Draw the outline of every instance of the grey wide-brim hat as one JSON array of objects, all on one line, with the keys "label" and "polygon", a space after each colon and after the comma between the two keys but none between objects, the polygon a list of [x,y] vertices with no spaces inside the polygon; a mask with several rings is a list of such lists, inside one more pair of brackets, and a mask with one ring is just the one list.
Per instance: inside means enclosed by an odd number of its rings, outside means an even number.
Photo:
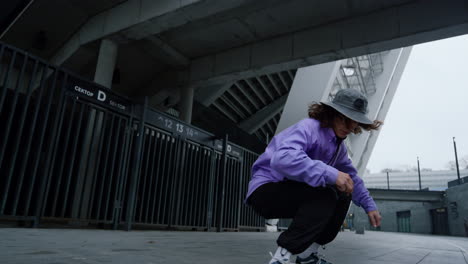
[{"label": "grey wide-brim hat", "polygon": [[335,96],[331,102],[320,102],[333,108],[345,116],[359,123],[364,124],[373,124],[374,122],[369,119],[366,115],[368,111],[367,108],[368,102],[366,97],[360,92],[354,89],[344,89],[337,92]]}]

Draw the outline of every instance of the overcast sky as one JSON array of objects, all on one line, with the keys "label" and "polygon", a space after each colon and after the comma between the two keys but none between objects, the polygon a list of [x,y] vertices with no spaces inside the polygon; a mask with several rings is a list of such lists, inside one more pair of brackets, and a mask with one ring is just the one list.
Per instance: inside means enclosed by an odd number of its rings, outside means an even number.
[{"label": "overcast sky", "polygon": [[417,167],[417,157],[419,156],[421,168],[446,169],[447,162],[455,160],[452,137],[456,137],[458,158],[468,156],[468,35],[437,41],[414,46],[405,69],[376,144],[367,167],[373,174],[385,168],[393,168],[404,169],[409,166]]}]

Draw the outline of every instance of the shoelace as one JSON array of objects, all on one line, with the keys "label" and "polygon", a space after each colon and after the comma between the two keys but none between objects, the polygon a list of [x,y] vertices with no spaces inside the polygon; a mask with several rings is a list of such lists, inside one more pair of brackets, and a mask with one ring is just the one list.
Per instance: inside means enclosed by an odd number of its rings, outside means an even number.
[{"label": "shoelace", "polygon": [[273,256],[272,252],[269,252],[269,253],[272,258],[273,259],[278,261],[283,264],[292,264],[288,261],[290,260],[286,260],[286,261],[282,259],[274,258],[274,254]]}]

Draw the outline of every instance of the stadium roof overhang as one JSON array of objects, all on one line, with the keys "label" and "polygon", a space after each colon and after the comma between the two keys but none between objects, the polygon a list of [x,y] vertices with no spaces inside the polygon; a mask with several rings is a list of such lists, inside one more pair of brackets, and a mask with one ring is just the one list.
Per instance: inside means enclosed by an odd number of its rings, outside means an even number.
[{"label": "stadium roof overhang", "polygon": [[[194,114],[219,113],[245,132],[261,137],[273,133],[296,72],[297,68],[346,58],[353,65],[370,66],[364,61],[352,61],[352,57],[369,54],[468,33],[468,0],[439,1],[389,0],[384,1],[366,0],[313,1],[307,0],[236,0],[230,1],[208,0],[157,1],[145,0],[107,0],[103,1],[83,0],[47,0],[21,1],[10,1],[10,6],[3,11],[9,18],[1,22],[1,40],[65,67],[92,80],[95,72],[100,40],[109,38],[119,46],[115,72],[118,77],[111,88],[130,96],[150,95],[152,104],[162,109],[176,109],[182,87],[195,88],[195,99]],[[343,68],[342,75],[352,81],[347,74]],[[193,117],[199,120],[204,117]]]}]

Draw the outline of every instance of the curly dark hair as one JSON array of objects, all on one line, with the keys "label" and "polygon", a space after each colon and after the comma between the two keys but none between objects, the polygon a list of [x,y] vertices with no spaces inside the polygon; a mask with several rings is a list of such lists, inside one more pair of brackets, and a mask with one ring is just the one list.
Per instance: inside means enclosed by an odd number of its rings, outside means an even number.
[{"label": "curly dark hair", "polygon": [[[347,121],[352,121],[340,113],[333,108],[327,105],[320,103],[312,103],[308,109],[308,114],[310,118],[313,118],[319,121],[322,127],[333,127],[333,122],[337,116]],[[359,123],[357,127],[353,132],[355,134],[361,133],[363,128],[365,131],[376,130],[384,123],[381,121],[376,120],[371,124],[365,124]]]}]

